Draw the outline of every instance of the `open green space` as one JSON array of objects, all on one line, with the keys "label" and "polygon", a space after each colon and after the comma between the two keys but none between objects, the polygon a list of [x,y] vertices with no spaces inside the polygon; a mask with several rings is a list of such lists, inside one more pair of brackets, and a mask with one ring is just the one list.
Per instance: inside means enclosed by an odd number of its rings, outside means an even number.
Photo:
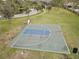
[{"label": "open green space", "polygon": [[[62,30],[64,33],[65,38],[70,49],[71,51],[73,47],[78,47],[79,49],[79,16],[71,12],[64,9],[60,8],[53,7],[50,11],[48,10],[46,10],[46,12],[38,14],[39,15],[30,16],[30,20],[31,19],[33,24],[57,24],[61,25],[62,29]],[[0,32],[1,30],[0,35],[2,34],[5,34],[5,32],[9,31],[16,28],[16,27],[24,25],[25,22],[27,22],[28,17],[23,17],[21,18],[11,19],[11,23],[7,22],[9,21],[5,19],[6,20],[0,20]],[[12,55],[17,49],[8,48],[5,44],[0,42],[0,59],[9,59],[8,56],[9,58],[11,54]],[[63,55],[63,54],[49,53],[40,53],[45,55],[43,56],[47,59],[58,59],[62,57],[59,57]],[[75,59],[79,59],[79,55],[74,55],[72,52],[69,56],[68,54],[68,58]],[[34,53],[31,53],[36,55],[31,59],[35,59],[35,56],[38,56],[39,54],[39,52],[36,52],[36,53],[32,51]],[[39,57],[36,58],[37,59],[38,58],[39,59]]]}]

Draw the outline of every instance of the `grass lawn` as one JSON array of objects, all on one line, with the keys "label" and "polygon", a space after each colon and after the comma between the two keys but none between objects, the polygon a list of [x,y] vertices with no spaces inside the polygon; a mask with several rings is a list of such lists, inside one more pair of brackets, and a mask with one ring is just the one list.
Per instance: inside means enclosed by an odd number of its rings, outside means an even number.
[{"label": "grass lawn", "polygon": [[[58,8],[54,8],[56,7],[52,8],[52,10],[48,11],[47,9],[45,13],[43,13],[29,17],[31,18],[33,24],[57,24],[61,25],[62,29],[62,30],[64,33],[65,38],[70,49],[70,50],[74,47],[78,47],[79,49],[79,16],[74,14],[71,12],[64,9]],[[26,23],[27,17],[21,17],[23,18],[19,18],[13,19],[11,25],[9,24],[7,20],[0,20],[0,28],[1,26],[0,31],[1,31],[0,34],[4,33],[10,30],[17,28],[19,26],[25,25],[24,24],[25,21]],[[71,53],[72,54],[65,56],[67,55],[52,53],[42,52],[41,54],[45,55],[44,56],[44,58],[49,59],[60,59],[66,57],[73,59],[79,59],[79,55],[75,55]],[[10,55],[13,55],[11,54],[17,50],[19,49],[15,49],[7,48],[5,44],[3,43],[4,44],[0,45],[0,59],[8,59],[6,57]],[[39,56],[39,52],[35,52],[37,51],[33,52],[32,50],[31,54],[33,54],[32,59],[35,59],[35,58],[37,56],[38,56],[38,57],[36,59],[41,59],[39,58],[38,58],[39,57],[38,54]],[[4,54],[3,52],[4,50]],[[28,59],[30,59],[29,57]]]}]

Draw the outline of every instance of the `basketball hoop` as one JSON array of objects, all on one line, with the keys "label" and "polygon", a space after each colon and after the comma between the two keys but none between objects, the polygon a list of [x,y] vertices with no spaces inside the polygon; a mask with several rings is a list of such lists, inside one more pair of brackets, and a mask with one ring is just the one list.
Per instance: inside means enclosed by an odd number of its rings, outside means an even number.
[{"label": "basketball hoop", "polygon": [[21,54],[22,55],[25,53],[22,51]]},{"label": "basketball hoop", "polygon": [[31,20],[29,18],[27,23],[30,24],[31,24]]}]

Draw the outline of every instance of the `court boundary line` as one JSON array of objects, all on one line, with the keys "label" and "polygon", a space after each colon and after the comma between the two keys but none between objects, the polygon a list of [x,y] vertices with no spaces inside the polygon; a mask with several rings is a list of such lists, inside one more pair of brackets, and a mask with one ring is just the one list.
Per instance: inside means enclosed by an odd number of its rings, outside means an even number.
[{"label": "court boundary line", "polygon": [[24,49],[32,50],[33,51],[44,52],[49,52],[52,53],[50,52],[55,53],[67,54],[71,54],[68,52],[69,53],[65,52],[61,52],[57,51],[59,52],[50,50],[44,50],[31,48],[26,48],[22,47],[24,48],[18,47],[11,47],[13,48]]},{"label": "court boundary line", "polygon": [[[11,46],[12,48],[16,48],[27,49],[34,50],[35,52],[35,50],[40,51],[44,51],[51,52],[60,53],[64,53],[66,52],[61,52],[53,51],[49,50],[51,51],[47,50],[35,49],[28,48],[20,47],[14,47],[14,46],[19,39],[17,41],[16,38],[15,36],[14,43],[13,42]],[[64,37],[65,37],[63,32],[62,31],[61,29],[62,34],[63,34],[64,42],[66,46],[68,53],[65,54],[70,54],[70,49],[69,49],[65,39]],[[21,31],[19,34],[22,33]],[[27,25],[26,27],[28,28]],[[23,31],[25,28],[22,30]],[[45,40],[46,41],[49,39]],[[61,26],[59,27],[61,28]],[[19,36],[18,34],[17,36]],[[35,25],[35,24],[34,23],[34,25]],[[39,25],[40,25],[40,24],[39,23]],[[39,42],[39,44],[40,44],[40,43]]]}]

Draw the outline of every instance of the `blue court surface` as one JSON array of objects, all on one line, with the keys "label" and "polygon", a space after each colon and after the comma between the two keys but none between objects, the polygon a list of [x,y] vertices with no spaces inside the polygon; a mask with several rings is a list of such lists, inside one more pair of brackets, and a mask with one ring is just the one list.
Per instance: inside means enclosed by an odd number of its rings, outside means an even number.
[{"label": "blue court surface", "polygon": [[11,40],[10,47],[14,48],[27,49],[41,51],[53,52],[60,53],[69,54],[70,52],[66,42],[64,36],[63,32],[61,30],[61,26],[57,24],[52,24],[54,25],[50,24],[29,24],[31,25],[27,25],[13,40],[12,42]]},{"label": "blue court surface", "polygon": [[26,31],[24,31],[24,34],[28,34],[37,35],[49,35],[49,31],[45,30],[41,30],[33,29],[26,29]]}]

